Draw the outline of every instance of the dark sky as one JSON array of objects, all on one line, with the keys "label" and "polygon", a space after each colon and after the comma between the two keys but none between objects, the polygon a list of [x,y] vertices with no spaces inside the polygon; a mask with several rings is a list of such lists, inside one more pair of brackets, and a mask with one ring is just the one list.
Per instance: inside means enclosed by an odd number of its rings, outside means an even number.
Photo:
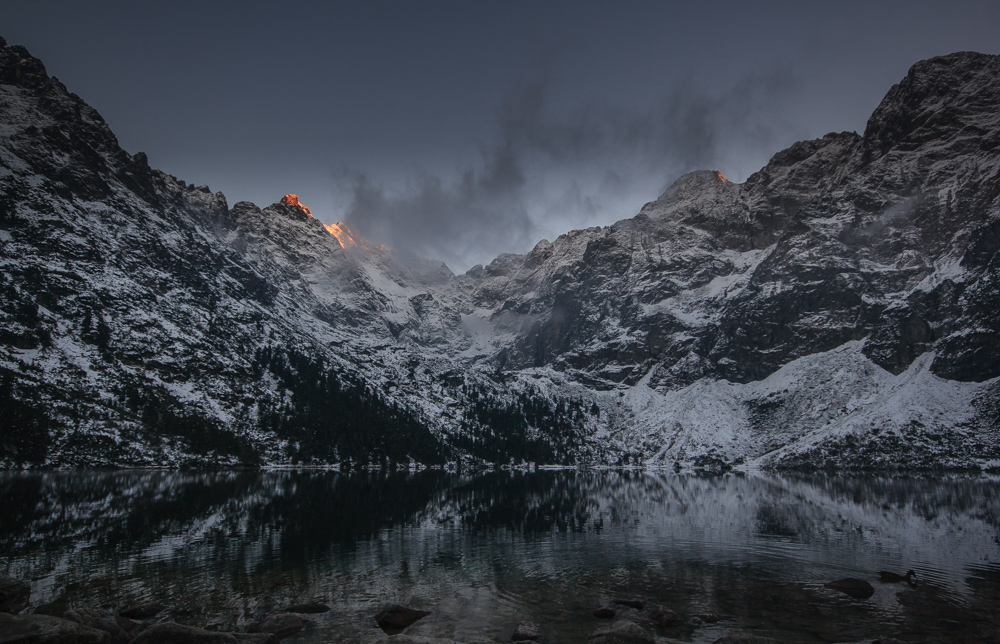
[{"label": "dark sky", "polygon": [[100,111],[129,152],[146,151],[152,165],[188,181],[223,191],[231,204],[243,199],[266,205],[294,192],[324,222],[345,221],[370,239],[444,260],[457,272],[506,251],[525,252],[541,238],[634,215],[684,171],[713,168],[740,182],[791,142],[842,130],[860,130],[886,91],[919,59],[961,50],[1000,53],[1000,2],[979,2],[595,2],[361,1],[349,3],[159,2],[65,2],[6,0],[0,4],[0,37],[25,46],[70,88]]}]

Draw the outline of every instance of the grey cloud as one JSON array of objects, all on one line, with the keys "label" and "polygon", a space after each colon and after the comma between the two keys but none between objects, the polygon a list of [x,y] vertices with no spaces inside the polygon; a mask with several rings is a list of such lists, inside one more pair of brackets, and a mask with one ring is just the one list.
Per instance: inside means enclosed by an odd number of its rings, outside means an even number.
[{"label": "grey cloud", "polygon": [[361,171],[342,170],[336,178],[349,195],[344,221],[374,241],[445,261],[455,270],[464,270],[474,263],[485,263],[501,252],[525,252],[543,236],[552,237],[575,227],[607,223],[635,213],[642,203],[653,199],[677,176],[691,170],[712,168],[735,172],[737,181],[761,166],[778,147],[782,98],[796,87],[793,76],[777,68],[721,92],[713,92],[692,79],[664,95],[656,105],[635,107],[609,101],[562,112],[550,106],[556,86],[546,75],[514,85],[497,110],[494,141],[481,147],[479,161],[452,177],[425,174],[402,186],[383,186]]}]

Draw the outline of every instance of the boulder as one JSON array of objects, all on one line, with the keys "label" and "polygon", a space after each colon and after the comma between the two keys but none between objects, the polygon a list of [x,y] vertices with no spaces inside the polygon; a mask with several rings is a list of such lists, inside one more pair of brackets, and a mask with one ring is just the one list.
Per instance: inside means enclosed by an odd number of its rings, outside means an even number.
[{"label": "boulder", "polygon": [[392,636],[381,639],[375,644],[461,644],[450,638],[440,638],[408,635],[404,634],[397,634]]},{"label": "boulder", "polygon": [[430,612],[417,610],[398,605],[392,605],[378,613],[375,617],[376,622],[384,631],[404,629],[417,621],[430,614]]},{"label": "boulder", "polygon": [[874,593],[874,588],[869,582],[855,578],[845,578],[826,583],[825,587],[839,591],[857,599],[866,599],[871,597]]},{"label": "boulder", "polygon": [[120,611],[119,615],[128,618],[141,620],[153,617],[162,611],[166,608],[162,603],[155,601],[149,601],[128,607]]},{"label": "boulder", "polygon": [[594,632],[587,640],[588,644],[656,644],[656,639],[638,625],[628,620],[619,620]]},{"label": "boulder", "polygon": [[82,608],[68,611],[64,613],[63,618],[86,626],[107,632],[110,636],[110,644],[127,644],[138,631],[140,625],[129,619],[96,609],[88,608]]},{"label": "boulder", "polygon": [[305,625],[304,619],[292,613],[281,613],[268,616],[255,624],[248,629],[250,633],[270,633],[275,635],[279,639],[283,639],[297,633],[303,629]]},{"label": "boulder", "polygon": [[5,576],[0,576],[0,612],[16,614],[25,609],[29,605],[30,591],[30,587],[26,584],[13,578]]},{"label": "boulder", "polygon": [[511,637],[511,641],[533,641],[539,639],[540,635],[540,630],[538,626],[531,622],[521,622],[515,629]]},{"label": "boulder", "polygon": [[33,614],[47,615],[57,617],[63,617],[64,614],[72,608],[69,603],[65,598],[61,597],[50,602],[36,606],[33,610]]},{"label": "boulder", "polygon": [[132,640],[132,644],[237,644],[237,639],[232,633],[214,632],[194,627],[168,622],[161,622],[153,625],[141,632]]},{"label": "boulder", "polygon": [[278,644],[279,638],[272,633],[268,633],[261,632],[259,633],[233,633],[234,636],[239,644]]},{"label": "boulder", "polygon": [[330,610],[330,606],[316,602],[305,602],[307,603],[295,604],[290,606],[285,609],[285,612],[289,613],[312,614],[324,613]]},{"label": "boulder", "polygon": [[738,634],[728,634],[714,641],[712,644],[780,644],[775,640],[765,637],[753,635],[736,633]]},{"label": "boulder", "polygon": [[684,618],[673,610],[662,606],[657,606],[650,611],[649,618],[650,622],[659,628],[666,629],[675,628],[684,624]]},{"label": "boulder", "polygon": [[14,615],[0,612],[0,644],[110,644],[110,635],[106,632],[95,629],[61,618],[44,615]]}]

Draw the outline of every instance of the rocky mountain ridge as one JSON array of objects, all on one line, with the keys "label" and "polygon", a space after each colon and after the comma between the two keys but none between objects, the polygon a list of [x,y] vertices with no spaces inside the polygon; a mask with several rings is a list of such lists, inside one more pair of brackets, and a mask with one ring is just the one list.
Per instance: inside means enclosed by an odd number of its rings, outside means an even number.
[{"label": "rocky mountain ridge", "polygon": [[458,463],[627,464],[717,470],[739,467],[997,467],[1000,463],[998,271],[1000,235],[1000,57],[964,52],[917,63],[874,112],[864,134],[840,133],[794,144],[740,185],[711,170],[685,175],[635,216],[606,227],[574,231],[455,277],[444,264],[365,243],[344,224],[323,225],[293,194],[263,209],[244,201],[229,207],[224,196],[150,168],[145,155],[125,153],[99,114],[55,79],[22,46],[0,46],[0,398],[6,427],[0,465],[340,464]]}]

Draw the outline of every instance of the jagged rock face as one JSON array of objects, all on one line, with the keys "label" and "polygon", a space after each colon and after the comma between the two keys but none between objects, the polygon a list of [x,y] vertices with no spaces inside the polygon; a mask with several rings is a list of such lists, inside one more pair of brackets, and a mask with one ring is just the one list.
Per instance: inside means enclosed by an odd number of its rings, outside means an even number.
[{"label": "jagged rock face", "polygon": [[[431,345],[461,323],[457,313],[430,314],[431,302],[411,306],[407,298],[423,294],[448,271],[441,263],[405,261],[384,250],[353,258],[303,207],[286,199],[262,210],[246,202],[228,209],[224,196],[149,168],[144,154],[126,155],[100,116],[67,90],[21,47],[0,48],[0,77],[11,81],[0,86],[0,228],[2,279],[0,283],[0,383],[11,425],[22,428],[7,447],[7,462],[100,463],[147,464],[182,461],[214,450],[191,446],[210,435],[222,462],[234,461],[249,449],[255,459],[270,450],[277,459],[289,441],[261,428],[259,406],[269,400],[280,408],[287,393],[259,372],[259,351],[270,346],[307,355],[345,375],[358,374],[370,356],[330,349],[347,338],[359,340],[363,349],[404,334]],[[194,419],[210,423],[197,429]]]},{"label": "jagged rock face", "polygon": [[987,466],[1000,461],[995,379],[1000,373],[998,252],[1000,238],[1000,57],[960,53],[917,63],[874,112],[863,136],[846,132],[794,144],[740,185],[711,170],[685,175],[633,218],[544,240],[526,255],[506,254],[457,278],[443,264],[373,246],[341,224],[324,226],[292,193],[264,209],[244,201],[228,207],[225,197],[150,168],[144,154],[125,154],[100,116],[52,77],[24,48],[0,45],[0,397],[7,418],[0,463],[53,465],[488,460],[639,462],[678,467],[893,465],[885,455],[905,452],[913,465]]},{"label": "jagged rock face", "polygon": [[903,82],[892,89],[872,116],[863,138],[848,132],[799,143],[779,153],[743,185],[731,184],[712,171],[686,175],[636,217],[605,228],[571,233],[522,257],[501,257],[475,279],[476,304],[523,316],[530,321],[511,355],[513,366],[551,364],[561,369],[581,370],[611,382],[635,383],[652,369],[654,384],[674,389],[707,376],[745,383],[761,379],[796,358],[828,350],[853,340],[869,338],[864,352],[876,363],[898,375],[925,351],[936,350],[933,372],[952,379],[980,381],[1000,375],[995,283],[1000,183],[997,143],[1000,138],[1000,58],[975,54],[957,54],[916,64]]}]

